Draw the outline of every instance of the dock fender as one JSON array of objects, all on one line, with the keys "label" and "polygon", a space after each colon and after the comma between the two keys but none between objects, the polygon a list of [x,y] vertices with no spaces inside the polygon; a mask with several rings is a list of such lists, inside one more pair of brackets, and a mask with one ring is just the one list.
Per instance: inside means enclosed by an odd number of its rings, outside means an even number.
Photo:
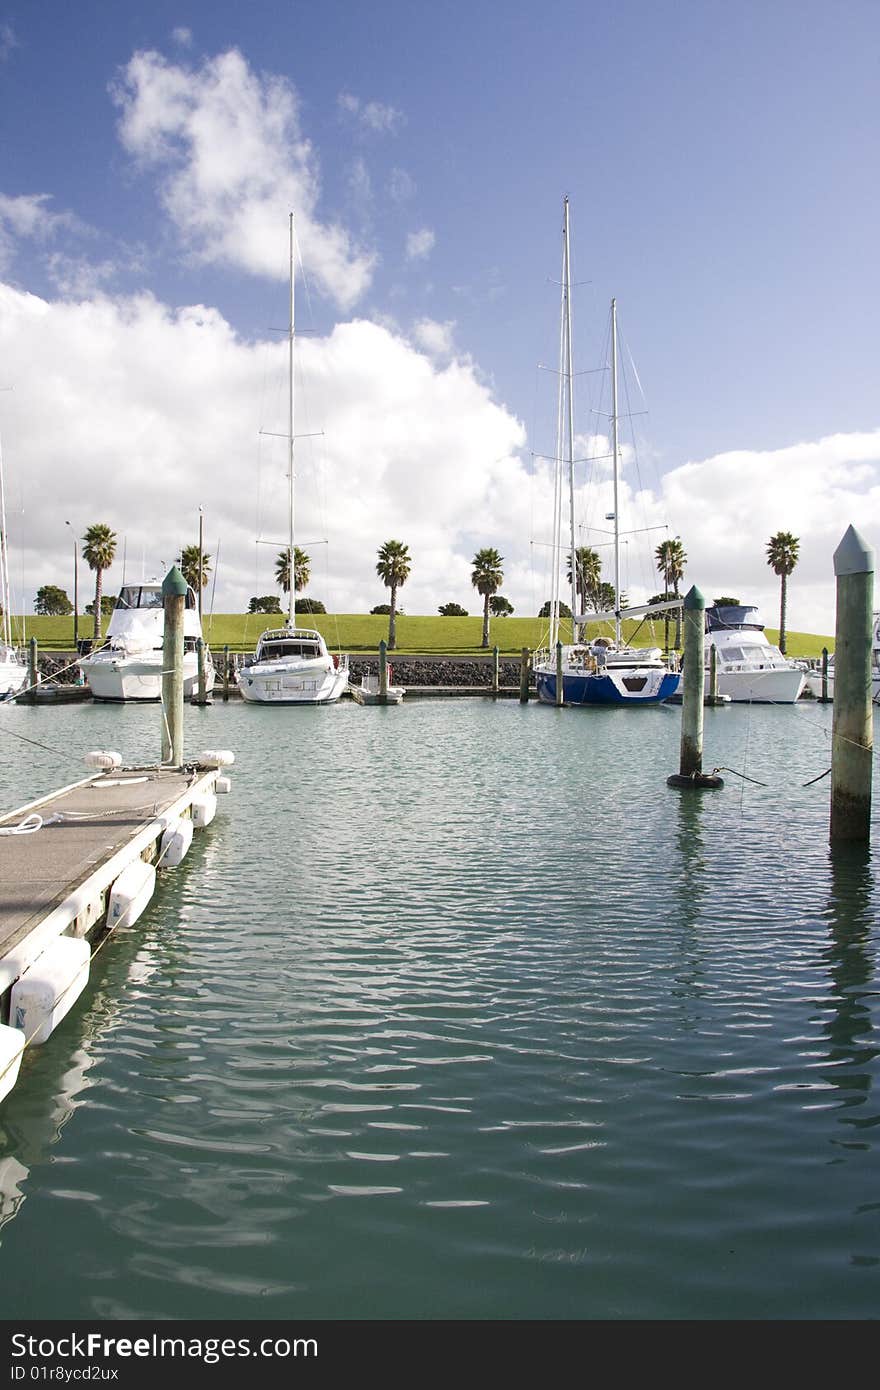
[{"label": "dock fender", "polygon": [[213,790],[205,789],[195,795],[191,803],[192,822],[195,828],[200,829],[204,828],[211,823],[215,815],[217,807],[217,797]]},{"label": "dock fender", "polygon": [[107,915],[107,928],[112,929],[119,926],[131,926],[140,916],[148,904],[154,892],[156,879],[155,866],[137,858],[122,870],[111,887]]},{"label": "dock fender", "polygon": [[17,1080],[26,1040],[25,1033],[20,1029],[0,1024],[0,1102],[9,1093]]}]

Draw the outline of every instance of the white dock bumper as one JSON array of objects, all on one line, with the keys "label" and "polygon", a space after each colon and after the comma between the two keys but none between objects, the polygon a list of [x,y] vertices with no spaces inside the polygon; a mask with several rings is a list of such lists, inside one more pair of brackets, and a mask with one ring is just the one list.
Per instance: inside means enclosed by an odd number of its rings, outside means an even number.
[{"label": "white dock bumper", "polygon": [[63,936],[58,938],[13,985],[10,1001],[10,1018],[15,1030],[21,1029],[29,1044],[43,1044],[82,992],[88,982],[91,951],[85,939]]},{"label": "white dock bumper", "polygon": [[25,1033],[17,1028],[0,1025],[0,1102],[7,1095],[14,1085],[17,1078],[25,1045]]},{"label": "white dock bumper", "polygon": [[156,879],[155,866],[139,859],[126,866],[115,880],[111,889],[107,915],[107,928],[112,929],[119,926],[131,926],[140,916],[148,904],[154,892]]},{"label": "white dock bumper", "polygon": [[204,828],[211,823],[216,813],[217,805],[217,797],[213,790],[206,789],[199,792],[194,796],[191,805],[192,823],[198,829]]},{"label": "white dock bumper", "polygon": [[182,862],[192,843],[194,827],[191,818],[180,818],[169,824],[162,836],[159,858],[157,862],[159,868],[170,867],[176,867]]}]

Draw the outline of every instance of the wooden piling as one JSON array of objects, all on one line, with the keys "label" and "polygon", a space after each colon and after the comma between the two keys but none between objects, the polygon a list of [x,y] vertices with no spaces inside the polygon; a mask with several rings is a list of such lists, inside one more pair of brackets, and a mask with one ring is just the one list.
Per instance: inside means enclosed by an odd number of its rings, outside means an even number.
[{"label": "wooden piling", "polygon": [[850,525],[833,556],[837,592],[836,607],[834,696],[833,701],[830,841],[869,841],[873,760],[873,740],[871,650],[874,571],[874,550]]},{"label": "wooden piling", "polygon": [[223,672],[223,693],[222,697],[224,702],[228,702],[229,696],[229,685],[230,681],[229,670],[229,647],[227,643],[224,647]]},{"label": "wooden piling", "polygon": [[713,705],[719,703],[718,662],[718,656],[717,649],[714,643],[710,647],[710,670],[709,691],[710,701]]},{"label": "wooden piling", "polygon": [[828,703],[828,663],[829,655],[827,647],[823,647],[822,651],[821,684],[821,695],[820,699],[822,703]]},{"label": "wooden piling", "polygon": [[383,638],[379,643],[379,694],[382,700],[387,700],[388,690],[388,676],[387,647],[387,642]]},{"label": "wooden piling", "polygon": [[36,687],[39,682],[38,655],[38,646],[36,637],[31,637],[29,644],[28,677],[28,700],[33,704],[36,700]]},{"label": "wooden piling", "polygon": [[493,648],[492,669],[492,694],[498,696],[500,685],[499,649],[496,644]]},{"label": "wooden piling", "polygon": [[704,688],[705,676],[705,598],[696,586],[692,586],[683,602],[683,651],[682,712],[679,772],[667,778],[667,785],[680,788],[709,788],[723,786],[722,778],[702,773]]},{"label": "wooden piling", "polygon": [[183,766],[183,734],[184,682],[183,673],[185,600],[187,585],[178,567],[174,565],[164,579],[162,587],[164,610],[163,668],[162,677],[162,763],[176,767]]},{"label": "wooden piling", "polygon": [[199,637],[196,644],[197,662],[197,696],[196,703],[203,706],[207,703],[206,656],[204,639]]},{"label": "wooden piling", "polygon": [[522,647],[521,652],[520,675],[520,690],[519,699],[521,703],[527,703],[529,699],[529,684],[530,650],[528,647]]}]

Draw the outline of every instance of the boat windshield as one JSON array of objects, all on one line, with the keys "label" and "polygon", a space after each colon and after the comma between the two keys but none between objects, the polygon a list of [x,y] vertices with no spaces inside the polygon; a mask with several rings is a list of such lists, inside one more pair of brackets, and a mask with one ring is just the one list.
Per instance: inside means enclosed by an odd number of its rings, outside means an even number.
[{"label": "boat windshield", "polygon": [[[120,609],[160,609],[164,606],[161,586],[155,585],[134,585],[132,586],[123,586],[120,591],[116,606]],[[192,588],[188,586],[185,601],[185,608],[190,609],[196,608],[196,598]]]},{"label": "boat windshield", "polygon": [[759,631],[763,631],[764,624],[760,620],[758,609],[753,606],[712,606],[706,608],[706,622],[708,631],[720,630],[733,628]]},{"label": "boat windshield", "polygon": [[266,642],[261,645],[260,660],[277,660],[291,658],[300,658],[309,659],[319,657],[318,644],[311,642],[284,640]]}]

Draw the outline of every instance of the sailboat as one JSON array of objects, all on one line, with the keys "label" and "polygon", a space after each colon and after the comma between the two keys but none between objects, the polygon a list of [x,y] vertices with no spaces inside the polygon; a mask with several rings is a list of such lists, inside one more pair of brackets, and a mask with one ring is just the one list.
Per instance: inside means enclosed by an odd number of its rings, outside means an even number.
[{"label": "sailboat", "polygon": [[[656,704],[676,694],[682,677],[665,662],[660,648],[634,649],[622,642],[621,617],[655,616],[678,606],[675,602],[620,610],[620,541],[618,495],[619,467],[616,299],[611,303],[612,438],[614,501],[614,613],[578,613],[574,505],[574,441],[569,204],[564,198],[562,298],[553,549],[554,561],[549,650],[536,653],[534,670],[539,700],[556,704],[560,673],[564,705],[628,704]],[[561,661],[556,660],[560,629],[559,558],[562,552],[562,516],[565,469],[567,465],[570,520],[572,638],[586,622],[614,618],[615,640],[561,644]]]},{"label": "sailboat", "polygon": [[22,689],[26,682],[28,671],[27,665],[21,653],[13,644],[10,609],[10,591],[2,450],[0,450],[0,604],[2,608],[2,632],[0,636],[0,700],[10,697]]},{"label": "sailboat", "polygon": [[253,656],[237,673],[236,678],[242,697],[248,702],[293,705],[327,704],[338,700],[348,687],[348,655],[330,655],[322,634],[316,630],[297,626],[295,619],[294,476],[294,337],[295,333],[294,268],[294,218],[291,212],[289,219],[290,254],[289,293],[289,387],[288,440],[289,514],[289,607],[287,625],[283,628],[265,630],[259,638]]}]

